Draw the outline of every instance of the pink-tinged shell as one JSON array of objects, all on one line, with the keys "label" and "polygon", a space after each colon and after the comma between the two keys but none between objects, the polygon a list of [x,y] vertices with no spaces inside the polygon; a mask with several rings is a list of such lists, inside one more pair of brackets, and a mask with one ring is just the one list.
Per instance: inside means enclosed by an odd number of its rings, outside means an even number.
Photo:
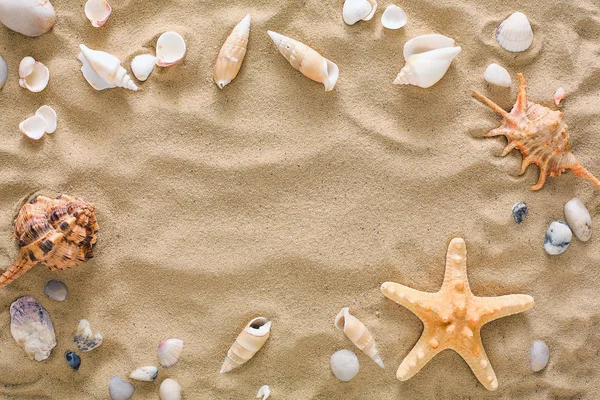
[{"label": "pink-tinged shell", "polygon": [[24,57],[19,66],[19,85],[35,93],[43,91],[47,87],[50,76],[49,70],[45,65],[40,62],[36,61],[31,57]]},{"label": "pink-tinged shell", "polygon": [[187,50],[183,37],[176,32],[170,31],[162,34],[157,41],[156,52],[157,65],[161,67],[168,67],[182,62]]},{"label": "pink-tinged shell", "polygon": [[491,131],[483,136],[492,137],[503,135],[508,139],[508,143],[502,155],[504,156],[514,149],[518,149],[523,155],[521,174],[523,174],[529,165],[533,163],[540,167],[539,181],[530,189],[539,190],[544,186],[547,176],[557,177],[570,168],[578,177],[591,181],[600,189],[600,181],[582,166],[579,163],[569,148],[569,134],[566,125],[563,121],[563,113],[559,111],[554,111],[539,104],[527,101],[526,89],[526,82],[522,74],[518,74],[519,82],[518,96],[517,101],[510,113],[506,111],[486,97],[473,90],[473,95],[505,118],[500,127]]},{"label": "pink-tinged shell", "polygon": [[104,25],[107,21],[112,12],[112,8],[108,2],[104,0],[88,0],[85,5],[84,11],[86,16],[94,27],[100,27]]},{"label": "pink-tinged shell", "polygon": [[553,100],[555,104],[557,107],[561,107],[562,106],[562,102],[566,97],[566,92],[564,88],[560,87],[561,88],[558,88],[553,97]]},{"label": "pink-tinged shell", "polygon": [[172,338],[161,341],[158,346],[158,354],[160,363],[163,367],[168,368],[172,367],[179,362],[180,358],[185,346],[184,340],[177,338]]},{"label": "pink-tinged shell", "polygon": [[21,133],[30,139],[34,140],[38,140],[42,138],[46,131],[46,125],[44,119],[40,116],[36,115],[28,118],[19,124],[19,129]]}]

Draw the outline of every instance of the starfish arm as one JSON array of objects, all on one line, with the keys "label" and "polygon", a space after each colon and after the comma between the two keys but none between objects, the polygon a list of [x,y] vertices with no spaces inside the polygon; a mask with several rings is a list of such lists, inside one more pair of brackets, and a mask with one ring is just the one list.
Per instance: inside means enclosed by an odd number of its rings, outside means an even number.
[{"label": "starfish arm", "polygon": [[513,116],[491,100],[477,92],[478,91],[473,90],[472,93],[474,97],[475,97],[487,105],[493,110],[499,114],[507,120],[511,122],[515,121]]},{"label": "starfish arm", "polygon": [[461,238],[454,238],[449,244],[446,257],[446,266],[444,279],[441,290],[442,291],[453,289],[458,289],[460,292],[469,290],[469,285],[467,277],[467,253],[465,240]]},{"label": "starfish arm", "polygon": [[527,104],[527,86],[526,81],[522,73],[519,73],[518,76],[519,84],[517,101],[510,114],[518,114],[522,112],[526,112]]},{"label": "starfish arm", "polygon": [[402,362],[398,368],[396,376],[401,381],[405,381],[411,378],[418,372],[436,355],[445,349],[445,347],[441,347],[437,341],[431,337],[428,333],[427,327],[426,326],[419,340]]},{"label": "starfish arm", "polygon": [[475,337],[469,341],[469,346],[461,346],[454,349],[465,361],[469,366],[476,377],[485,388],[491,391],[497,390],[498,384],[497,378],[485,351],[478,331]]},{"label": "starfish arm", "polygon": [[480,327],[494,320],[529,310],[534,306],[534,300],[532,296],[521,294],[513,294],[511,295],[493,297],[475,297],[474,300],[476,309],[480,310]]},{"label": "starfish arm", "polygon": [[381,287],[381,292],[387,297],[398,304],[408,309],[421,319],[423,321],[435,305],[435,293],[422,292],[394,282],[384,282]]}]

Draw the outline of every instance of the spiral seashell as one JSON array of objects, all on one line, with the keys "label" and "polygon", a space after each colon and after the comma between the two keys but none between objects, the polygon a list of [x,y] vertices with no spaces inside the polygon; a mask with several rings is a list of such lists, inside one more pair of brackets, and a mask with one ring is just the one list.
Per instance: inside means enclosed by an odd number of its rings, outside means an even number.
[{"label": "spiral seashell", "polygon": [[223,45],[219,53],[215,67],[213,76],[216,84],[222,89],[232,81],[237,75],[241,67],[246,51],[250,30],[250,26],[251,18],[249,13],[242,20],[233,30]]},{"label": "spiral seashell", "polygon": [[242,332],[238,336],[233,344],[230,348],[220,370],[221,373],[229,372],[233,369],[238,367],[249,360],[260,350],[267,340],[270,334],[271,322],[263,317],[257,317],[249,322]]},{"label": "spiral seashell", "polygon": [[183,350],[185,346],[184,340],[177,338],[172,338],[161,341],[158,346],[158,354],[160,363],[163,367],[168,368],[173,366],[178,363]]},{"label": "spiral seashell", "polygon": [[120,64],[120,60],[116,57],[106,52],[93,50],[80,43],[81,51],[78,58],[83,64],[81,70],[85,78],[92,87],[97,90],[102,90],[110,88],[121,87],[135,91],[139,90],[125,69]]},{"label": "spiral seashell", "polygon": [[339,76],[339,69],[337,65],[331,61],[325,58],[311,48],[300,42],[272,31],[267,32],[281,53],[290,63],[293,67],[309,78],[324,85],[326,91],[331,91],[334,87]]},{"label": "spiral seashell", "polygon": [[433,50],[423,53],[413,55],[408,58],[405,65],[397,76],[393,83],[403,85],[414,85],[423,88],[428,88],[436,84],[446,73],[452,61],[462,50],[460,46],[455,47],[449,47]]},{"label": "spiral seashell", "polygon": [[43,91],[47,87],[49,80],[49,69],[43,64],[28,56],[22,59],[19,66],[19,85],[35,93]]},{"label": "spiral seashell", "polygon": [[0,287],[6,286],[38,263],[45,265],[52,271],[68,269],[93,257],[92,247],[96,242],[96,234],[99,228],[96,219],[94,206],[82,200],[65,195],[61,195],[54,199],[43,196],[36,196],[21,208],[14,222],[14,235],[18,242],[20,249],[18,257],[11,267],[0,277]]},{"label": "spiral seashell", "polygon": [[0,22],[10,29],[27,36],[34,37],[40,36],[50,30],[55,23],[56,15],[55,11],[49,0],[2,0],[0,3]]},{"label": "spiral seashell", "polygon": [[94,27],[100,27],[104,25],[108,19],[112,12],[112,8],[108,2],[104,0],[88,0],[85,5],[84,10],[86,16]]},{"label": "spiral seashell", "polygon": [[343,331],[350,340],[362,351],[366,354],[382,368],[384,368],[384,365],[378,353],[374,339],[367,327],[358,319],[349,313],[349,307],[344,307],[337,315],[335,319],[335,327]]},{"label": "spiral seashell", "polygon": [[527,50],[531,45],[533,41],[533,32],[530,24],[525,14],[519,12],[515,12],[500,24],[496,33],[496,38],[501,47],[510,52],[521,52]]}]

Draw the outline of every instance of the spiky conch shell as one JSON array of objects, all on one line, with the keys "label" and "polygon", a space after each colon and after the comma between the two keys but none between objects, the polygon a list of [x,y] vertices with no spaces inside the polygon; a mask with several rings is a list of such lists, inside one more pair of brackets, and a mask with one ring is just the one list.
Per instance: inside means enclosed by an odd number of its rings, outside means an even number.
[{"label": "spiky conch shell", "polygon": [[271,321],[263,317],[257,317],[250,321],[238,336],[228,351],[220,371],[222,373],[228,372],[237,367],[245,363],[249,360],[260,350],[267,340],[270,334]]},{"label": "spiky conch shell", "polygon": [[120,60],[115,56],[102,51],[93,50],[82,44],[80,44],[81,51],[78,58],[83,64],[81,70],[85,78],[92,87],[97,90],[102,90],[110,88],[121,87],[137,92],[138,88],[127,73],[127,72],[120,64]]},{"label": "spiky conch shell", "polygon": [[38,263],[45,265],[52,271],[68,269],[93,257],[92,247],[97,242],[96,233],[99,229],[96,219],[94,206],[82,200],[65,195],[61,195],[54,199],[43,196],[36,196],[21,208],[14,222],[14,235],[18,242],[20,249],[18,257],[12,265],[0,278],[0,287],[5,286],[18,278]]},{"label": "spiky conch shell", "polygon": [[281,53],[290,63],[293,67],[312,80],[323,84],[326,91],[330,91],[334,88],[339,76],[339,69],[337,65],[331,61],[327,59],[311,48],[298,41],[275,32],[269,31],[267,32]]},{"label": "spiky conch shell", "polygon": [[366,325],[349,313],[349,307],[345,307],[340,310],[335,319],[335,327],[343,331],[348,338],[362,351],[367,355],[381,367],[384,368],[384,365],[378,353],[374,339]]},{"label": "spiky conch shell", "polygon": [[250,30],[250,24],[251,18],[249,13],[242,20],[233,30],[223,45],[220,51],[215,65],[213,77],[218,87],[222,89],[232,81],[238,74],[243,62],[246,53]]}]

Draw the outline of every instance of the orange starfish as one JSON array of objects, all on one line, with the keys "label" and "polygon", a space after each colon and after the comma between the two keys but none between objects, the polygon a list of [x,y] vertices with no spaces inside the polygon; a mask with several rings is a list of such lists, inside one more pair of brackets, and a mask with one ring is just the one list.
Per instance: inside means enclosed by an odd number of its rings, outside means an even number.
[{"label": "orange starfish", "polygon": [[519,294],[494,297],[475,297],[470,289],[467,277],[466,262],[466,244],[462,238],[454,238],[448,247],[445,276],[441,289],[435,293],[421,292],[393,282],[386,282],[381,287],[381,291],[386,297],[407,308],[421,319],[424,329],[420,339],[400,365],[397,371],[397,378],[402,381],[410,379],[436,355],[443,350],[452,349],[461,355],[483,386],[490,390],[496,390],[498,385],[496,376],[483,347],[480,335],[481,327],[491,321],[514,314],[523,312],[533,307],[534,301],[531,296]]},{"label": "orange starfish", "polygon": [[600,181],[581,165],[570,151],[568,143],[569,137],[566,124],[562,121],[563,113],[559,111],[553,111],[539,104],[527,101],[526,94],[526,82],[522,74],[518,74],[519,84],[517,102],[509,113],[486,97],[473,90],[473,95],[504,117],[502,125],[498,128],[486,133],[484,137],[491,137],[503,135],[508,139],[508,144],[501,156],[505,156],[516,147],[523,155],[522,168],[520,174],[522,175],[530,164],[535,163],[540,169],[539,181],[530,189],[539,190],[544,186],[547,176],[558,177],[566,170],[571,168],[577,176],[591,181],[600,189]]}]

